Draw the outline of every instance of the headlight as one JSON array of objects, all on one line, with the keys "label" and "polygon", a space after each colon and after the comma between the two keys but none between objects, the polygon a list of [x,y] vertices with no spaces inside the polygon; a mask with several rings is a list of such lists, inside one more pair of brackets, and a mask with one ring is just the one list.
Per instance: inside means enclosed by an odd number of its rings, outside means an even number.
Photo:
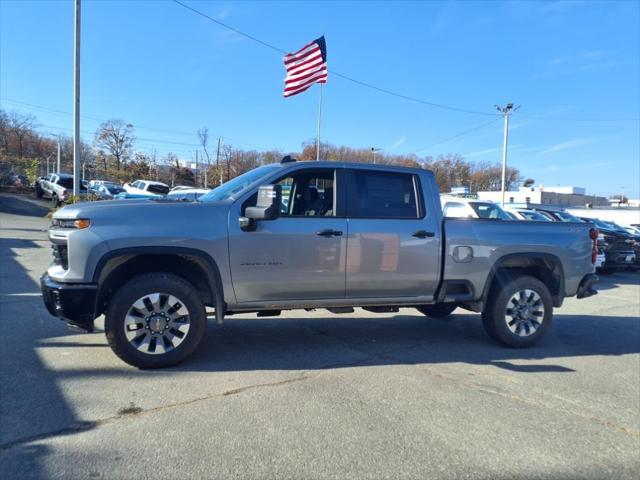
[{"label": "headlight", "polygon": [[57,219],[53,218],[51,226],[56,228],[77,229],[84,229],[89,227],[91,223],[89,219]]}]

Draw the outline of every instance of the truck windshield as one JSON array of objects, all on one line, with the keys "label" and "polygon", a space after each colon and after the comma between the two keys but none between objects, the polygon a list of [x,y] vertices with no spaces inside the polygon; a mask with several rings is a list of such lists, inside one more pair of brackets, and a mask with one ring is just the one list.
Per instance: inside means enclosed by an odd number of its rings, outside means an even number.
[{"label": "truck windshield", "polygon": [[491,203],[469,202],[469,204],[473,209],[479,218],[490,219],[512,220],[511,216],[501,209],[498,205]]},{"label": "truck windshield", "polygon": [[552,212],[563,222],[573,222],[580,223],[581,221],[576,217],[569,213],[565,211],[554,211],[556,212]]},{"label": "truck windshield", "polygon": [[235,178],[212,190],[208,193],[199,197],[198,200],[204,202],[213,202],[225,200],[244,190],[248,187],[274,171],[274,165],[265,165],[249,171]]}]

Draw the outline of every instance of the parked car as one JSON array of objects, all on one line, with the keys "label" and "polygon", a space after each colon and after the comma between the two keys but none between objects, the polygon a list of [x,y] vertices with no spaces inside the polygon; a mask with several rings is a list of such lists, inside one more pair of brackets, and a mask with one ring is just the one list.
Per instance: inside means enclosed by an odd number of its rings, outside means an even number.
[{"label": "parked car", "polygon": [[118,200],[127,199],[154,199],[165,198],[158,195],[151,193],[130,193],[126,191],[114,195],[114,199],[120,199]]},{"label": "parked car", "polygon": [[620,231],[614,228],[609,224],[597,218],[593,218],[581,217],[583,221],[591,223],[597,228],[604,239],[603,249],[607,259],[597,272],[605,274],[618,270],[634,266],[638,263],[638,257],[636,253],[638,248],[638,243],[634,240],[632,236],[623,231]]},{"label": "parked car", "polygon": [[193,201],[197,201],[199,197],[211,191],[210,189],[199,189],[191,188],[187,189],[172,190],[168,193],[166,198],[172,200]]},{"label": "parked car", "polygon": [[[141,202],[96,202],[70,205],[55,213],[49,235],[56,259],[41,280],[44,303],[51,314],[91,331],[95,317],[105,314],[104,328],[109,345],[122,360],[141,368],[157,368],[177,364],[192,355],[206,335],[206,305],[214,308],[218,322],[235,313],[256,312],[261,316],[278,316],[282,310],[324,308],[334,313],[351,313],[356,306],[372,312],[396,312],[401,307],[415,306],[423,315],[442,318],[458,307],[481,313],[484,327],[491,337],[509,347],[528,347],[540,340],[551,325],[554,307],[560,307],[565,297],[593,295],[595,230],[583,223],[495,221],[443,218],[437,183],[431,170],[334,162],[288,162],[255,168],[202,196],[198,202],[168,202],[160,198]],[[282,211],[282,185],[291,185],[286,210]],[[321,183],[323,196],[317,195]]]},{"label": "parked car", "polygon": [[489,201],[485,201],[460,197],[441,196],[441,200],[443,207],[443,215],[448,218],[478,218],[504,220],[515,220],[510,214],[506,212],[497,204]]},{"label": "parked car", "polygon": [[95,184],[94,186],[90,187],[89,191],[94,194],[99,196],[104,199],[113,199],[117,195],[121,193],[126,192],[123,187],[114,183],[109,183],[105,182],[103,183]]},{"label": "parked car", "polygon": [[514,215],[516,219],[520,220],[537,221],[552,221],[549,217],[541,213],[534,210],[530,210],[525,208],[504,208],[505,211]]},{"label": "parked car", "polygon": [[[56,174],[51,174],[46,176],[36,184],[35,193],[38,198],[50,198],[53,206],[56,207],[69,198],[73,193],[73,175],[67,174],[60,173]],[[87,192],[87,187],[85,182],[81,180],[79,188],[79,196],[86,196]]]},{"label": "parked car", "polygon": [[91,188],[100,185],[107,185],[105,184],[111,185],[115,185],[120,186],[120,184],[116,182],[107,180],[103,180],[96,179],[89,181],[89,188]]},{"label": "parked car", "polygon": [[170,189],[169,186],[161,182],[144,180],[138,180],[130,184],[126,183],[122,186],[128,193],[135,194],[163,196],[169,193]]},{"label": "parked car", "polygon": [[181,185],[177,185],[177,186],[172,187],[170,191],[171,192],[182,190],[190,190],[196,188],[192,186]]},{"label": "parked car", "polygon": [[557,207],[548,205],[538,205],[530,204],[526,207],[529,209],[540,213],[548,217],[553,221],[568,222],[581,222],[581,219],[573,215],[561,207]]}]

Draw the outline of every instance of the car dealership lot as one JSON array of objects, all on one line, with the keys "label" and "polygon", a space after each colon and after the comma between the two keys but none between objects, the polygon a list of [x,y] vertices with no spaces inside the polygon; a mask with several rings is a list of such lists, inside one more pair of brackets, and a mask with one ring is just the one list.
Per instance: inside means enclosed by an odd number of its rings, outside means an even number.
[{"label": "car dealership lot", "polygon": [[210,321],[207,340],[195,357],[177,367],[160,371],[139,371],[124,364],[111,352],[101,331],[91,334],[75,333],[47,314],[39,294],[38,278],[51,259],[46,233],[48,205],[30,199],[3,195],[0,199],[1,286],[0,473],[5,478],[205,478],[209,477],[268,478],[461,478],[633,478],[640,468],[640,276],[636,273],[620,273],[602,278],[599,296],[579,301],[570,298],[556,313],[554,326],[540,345],[526,351],[498,348],[485,334],[477,316],[458,309],[449,320],[431,320],[410,309],[385,315],[356,310],[356,314],[336,315],[324,311],[283,313],[282,317],[257,319],[254,315],[230,316],[222,328]]}]

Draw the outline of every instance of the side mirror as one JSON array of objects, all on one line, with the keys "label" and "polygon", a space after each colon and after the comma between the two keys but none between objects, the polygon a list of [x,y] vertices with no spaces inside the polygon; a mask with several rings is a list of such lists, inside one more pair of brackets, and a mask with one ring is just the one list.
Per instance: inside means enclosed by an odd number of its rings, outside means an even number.
[{"label": "side mirror", "polygon": [[249,219],[257,221],[258,220],[275,220],[280,214],[282,191],[281,185],[265,185],[259,187],[257,198],[257,203],[255,207],[247,207],[245,211],[245,216]]}]

